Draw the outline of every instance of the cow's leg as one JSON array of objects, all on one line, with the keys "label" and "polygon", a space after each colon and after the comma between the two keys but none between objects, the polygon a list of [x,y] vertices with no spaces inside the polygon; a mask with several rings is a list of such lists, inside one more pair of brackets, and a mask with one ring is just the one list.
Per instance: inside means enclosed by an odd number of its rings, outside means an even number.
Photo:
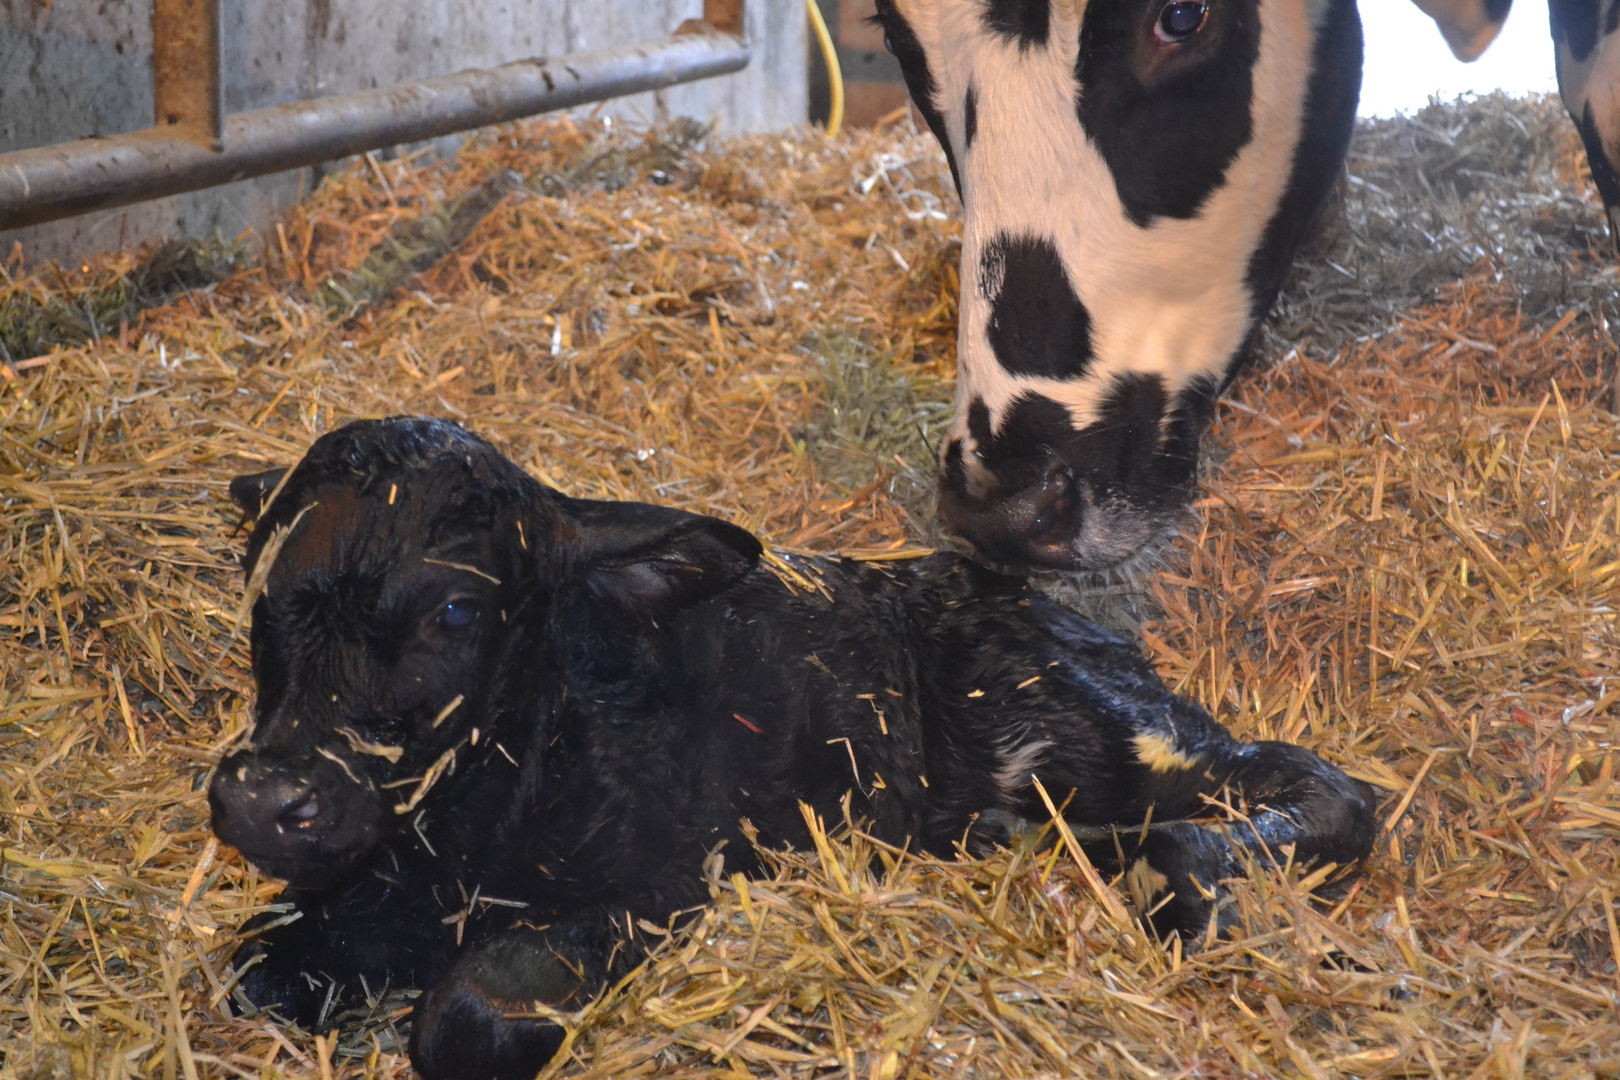
[{"label": "cow's leg", "polygon": [[583,922],[540,930],[521,928],[508,930],[467,950],[440,983],[425,993],[415,1008],[411,1041],[411,1061],[424,1080],[460,1080],[471,1076],[486,1080],[531,1080],[560,1048],[565,1033],[556,1023],[534,1017],[535,1004],[566,1011],[581,1008],[629,958],[610,923]]},{"label": "cow's leg", "polygon": [[1604,201],[1612,239],[1620,252],[1620,30],[1614,29],[1620,16],[1620,0],[1602,0],[1596,3],[1579,0],[1549,0],[1558,81],[1562,99],[1583,140],[1594,184]]}]

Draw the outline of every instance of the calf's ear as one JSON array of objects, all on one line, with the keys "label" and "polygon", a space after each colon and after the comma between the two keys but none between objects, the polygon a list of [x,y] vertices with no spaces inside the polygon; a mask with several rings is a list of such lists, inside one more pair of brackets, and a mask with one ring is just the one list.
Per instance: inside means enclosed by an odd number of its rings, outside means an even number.
[{"label": "calf's ear", "polygon": [[645,504],[578,501],[572,507],[578,528],[578,564],[592,592],[630,608],[659,612],[680,609],[717,594],[753,570],[763,550],[760,543],[750,532],[718,519]]},{"label": "calf's ear", "polygon": [[287,471],[284,467],[258,473],[238,476],[229,483],[229,495],[247,517],[253,518],[261,514],[265,504],[281,482]]}]

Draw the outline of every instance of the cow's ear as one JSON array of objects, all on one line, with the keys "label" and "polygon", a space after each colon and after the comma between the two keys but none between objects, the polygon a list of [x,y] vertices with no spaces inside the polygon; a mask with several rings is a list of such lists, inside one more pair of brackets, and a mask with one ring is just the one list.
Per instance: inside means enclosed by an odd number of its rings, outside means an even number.
[{"label": "cow's ear", "polygon": [[581,502],[573,502],[580,567],[592,592],[625,607],[656,612],[679,609],[720,593],[755,568],[762,552],[761,544],[750,532],[718,519],[645,504]]},{"label": "cow's ear", "polygon": [[256,518],[262,513],[265,504],[278,487],[287,472],[284,467],[236,477],[229,483],[229,495],[248,518]]}]

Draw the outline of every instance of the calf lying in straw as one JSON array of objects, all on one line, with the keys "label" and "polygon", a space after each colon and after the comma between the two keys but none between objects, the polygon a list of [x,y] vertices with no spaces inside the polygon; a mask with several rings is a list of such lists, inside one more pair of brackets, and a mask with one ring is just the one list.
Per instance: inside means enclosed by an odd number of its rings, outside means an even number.
[{"label": "calf lying in straw", "polygon": [[[801,803],[829,816],[845,801],[877,837],[935,852],[1003,837],[1018,818],[1046,817],[1048,791],[1075,826],[1123,826],[1091,831],[1094,860],[1125,872],[1161,929],[1199,935],[1222,923],[1222,880],[1240,872],[1242,852],[1349,865],[1370,851],[1373,807],[1367,789],[1302,748],[1279,743],[1237,743],[1202,710],[1171,695],[1133,647],[1024,588],[952,555],[883,566],[810,558],[766,565],[753,535],[716,519],[646,505],[576,500],[540,485],[480,439],[445,421],[401,418],[355,423],[320,439],[288,478],[276,472],[237,480],[231,494],[257,518],[245,564],[255,587],[251,652],[260,694],[252,746],[221,761],[209,793],[216,833],[266,872],[285,879],[301,916],[246,946],[245,996],[306,1022],[360,987],[420,986],[411,1055],[426,1078],[530,1077],[560,1045],[561,1029],[533,1016],[535,1005],[576,1006],[636,958],[635,926],[704,902],[703,863],[722,842],[733,869],[754,866],[745,819],[765,846],[808,843]],[[1222,793],[1249,805],[1246,823],[1224,832],[1180,820]]]}]

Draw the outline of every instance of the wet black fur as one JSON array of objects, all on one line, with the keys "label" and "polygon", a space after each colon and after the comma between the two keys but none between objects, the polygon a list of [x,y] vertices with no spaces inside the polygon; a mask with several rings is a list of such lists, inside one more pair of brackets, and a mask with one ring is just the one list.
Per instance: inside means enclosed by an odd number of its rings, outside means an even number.
[{"label": "wet black fur", "polygon": [[[1351,864],[1370,851],[1374,814],[1368,790],[1298,746],[1236,742],[1202,710],[1169,694],[1135,647],[1008,579],[952,555],[894,564],[793,560],[831,595],[790,590],[764,566],[753,536],[719,520],[641,504],[579,501],[540,485],[479,439],[446,422],[401,418],[352,424],[317,441],[255,527],[246,559],[250,573],[276,530],[292,525],[254,609],[253,660],[260,691],[252,747],[222,760],[209,791],[216,832],[259,866],[286,879],[300,918],[243,947],[243,994],[310,1024],[324,1005],[386,986],[424,988],[414,1015],[413,1061],[426,1078],[532,1077],[559,1045],[560,1030],[542,1021],[504,1018],[536,1001],[573,1008],[637,958],[636,920],[658,924],[706,899],[702,863],[722,842],[727,871],[756,869],[741,821],[752,822],[763,845],[807,844],[800,802],[833,819],[847,793],[855,816],[888,841],[948,854],[982,813],[991,823],[1046,816],[1027,772],[997,777],[1020,748],[1045,741],[1032,769],[1076,824],[1117,824],[1127,861],[1149,860],[1176,893],[1155,918],[1161,929],[1200,934],[1221,917],[1197,890],[1242,871],[1227,836],[1190,823],[1152,832],[1139,848],[1132,826],[1193,816],[1226,784],[1249,806],[1254,828],[1232,834],[1252,850]],[[1132,740],[1150,734],[1196,764],[1153,772]],[[454,764],[409,813],[396,813],[433,762],[455,747]],[[239,480],[231,492],[250,513],[281,477],[277,472]],[[1113,842],[1093,852],[1100,864],[1119,870]]]}]

